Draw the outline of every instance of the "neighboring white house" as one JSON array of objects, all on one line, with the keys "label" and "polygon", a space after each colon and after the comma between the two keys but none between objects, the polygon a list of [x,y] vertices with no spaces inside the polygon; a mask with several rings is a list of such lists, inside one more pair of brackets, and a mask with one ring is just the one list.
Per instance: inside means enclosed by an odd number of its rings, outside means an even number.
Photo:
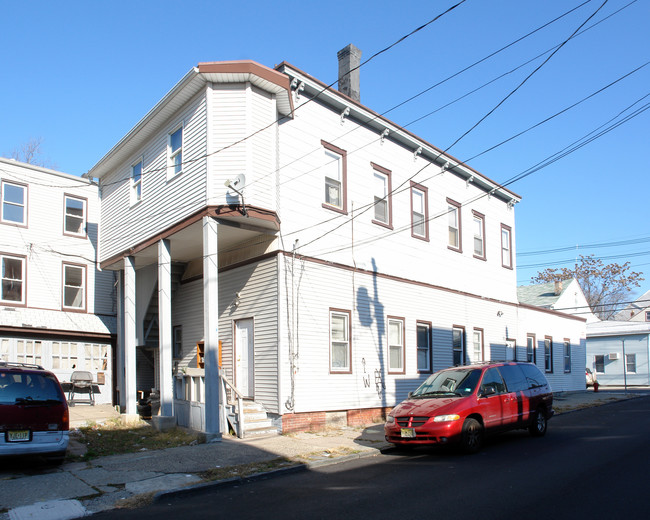
[{"label": "neighboring white house", "polygon": [[[137,392],[156,387],[161,395],[161,415],[218,437],[226,428],[221,397],[226,386],[259,403],[282,431],[315,428],[335,419],[358,425],[380,417],[435,370],[457,364],[494,359],[531,359],[546,371],[554,390],[584,389],[585,319],[517,302],[514,207],[521,197],[347,96],[285,62],[271,69],[251,61],[201,63],[190,70],[170,92],[89,171],[101,187],[100,259],[102,268],[118,272],[118,384],[123,412],[135,413]],[[354,67],[355,47],[340,52],[342,77]],[[349,94],[358,93],[358,69],[350,74]]]},{"label": "neighboring white house", "polygon": [[607,386],[615,385],[642,386],[650,385],[650,323],[631,321],[604,321],[587,324],[587,365],[595,374],[600,385]]},{"label": "neighboring white house", "polygon": [[633,302],[625,307],[623,310],[616,314],[615,319],[621,321],[650,322],[650,291],[648,291]]},{"label": "neighboring white house", "polygon": [[520,302],[577,316],[584,318],[588,323],[600,321],[598,317],[592,312],[589,304],[577,280],[573,278],[564,280],[518,287],[517,289],[518,297]]},{"label": "neighboring white house", "polygon": [[114,273],[99,271],[96,257],[99,213],[98,186],[86,179],[0,157],[0,255],[2,283],[0,294],[0,360],[38,364],[53,371],[62,382],[69,381],[73,370],[90,371],[95,382],[96,402],[113,404],[113,346],[116,331]]}]

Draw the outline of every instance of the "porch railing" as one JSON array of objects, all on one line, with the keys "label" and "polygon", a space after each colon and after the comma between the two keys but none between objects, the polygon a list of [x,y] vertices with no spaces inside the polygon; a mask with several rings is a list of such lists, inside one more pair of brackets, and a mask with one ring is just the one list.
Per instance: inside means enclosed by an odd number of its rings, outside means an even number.
[{"label": "porch railing", "polygon": [[236,433],[239,438],[243,438],[244,434],[244,425],[243,402],[244,397],[234,385],[234,384],[227,379],[224,375],[220,375],[221,392],[220,393],[220,409],[222,420],[222,431],[226,431],[227,426],[226,409],[226,405],[228,404],[227,391],[227,386],[229,391],[233,393],[236,398],[236,407],[237,429]]}]

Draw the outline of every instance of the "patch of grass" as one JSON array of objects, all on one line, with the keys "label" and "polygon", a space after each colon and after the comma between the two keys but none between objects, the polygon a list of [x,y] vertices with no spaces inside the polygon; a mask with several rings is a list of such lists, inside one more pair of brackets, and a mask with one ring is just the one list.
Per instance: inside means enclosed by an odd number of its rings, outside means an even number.
[{"label": "patch of grass", "polygon": [[200,477],[205,481],[223,480],[237,477],[241,478],[260,473],[272,471],[276,469],[298,465],[294,461],[283,457],[267,461],[244,464],[219,468],[214,468],[204,472],[200,473]]},{"label": "patch of grass", "polygon": [[114,507],[117,509],[134,509],[146,506],[152,504],[155,496],[157,492],[150,492],[142,494],[133,496],[116,502]]},{"label": "patch of grass", "polygon": [[200,443],[200,434],[177,428],[162,432],[157,430],[147,423],[126,424],[117,419],[101,424],[90,424],[70,433],[74,440],[86,446],[86,453],[78,459],[87,460],[102,456],[131,453],[150,450],[155,450]]}]

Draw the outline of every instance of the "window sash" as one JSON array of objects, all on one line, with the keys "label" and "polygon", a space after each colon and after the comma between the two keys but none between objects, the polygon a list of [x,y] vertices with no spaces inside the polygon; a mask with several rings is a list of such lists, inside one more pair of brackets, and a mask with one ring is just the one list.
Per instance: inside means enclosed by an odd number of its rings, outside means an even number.
[{"label": "window sash", "polygon": [[425,193],[417,188],[411,188],[412,210],[412,226],[413,234],[420,237],[426,237],[426,208]]},{"label": "window sash", "polygon": [[388,340],[389,362],[389,371],[396,372],[400,372],[404,370],[404,340],[403,329],[404,325],[401,320],[389,319],[388,322]]},{"label": "window sash", "polygon": [[463,349],[464,333],[463,329],[457,328],[452,328],[452,339],[453,361],[454,366],[458,366],[463,364]]},{"label": "window sash", "polygon": [[169,134],[169,160],[172,171],[172,175],[176,175],[182,172],[182,159],[183,137],[183,127],[181,127]]},{"label": "window sash", "polygon": [[2,221],[18,224],[25,224],[26,192],[26,187],[6,182],[2,182]]},{"label": "window sash", "polygon": [[483,331],[479,330],[473,330],[473,357],[472,362],[479,362],[483,360]]},{"label": "window sash", "polygon": [[527,336],[526,354],[527,358],[527,362],[534,363],[536,363],[535,354],[535,337],[533,336]]},{"label": "window sash", "polygon": [[545,359],[545,368],[546,372],[552,372],[552,341],[549,339],[544,339]]},{"label": "window sash", "polygon": [[77,309],[85,309],[85,268],[81,266],[64,265],[64,276],[63,307]]},{"label": "window sash", "polygon": [[385,174],[375,171],[374,174],[374,200],[375,206],[374,217],[376,221],[387,224],[389,220],[388,209],[388,178]]},{"label": "window sash", "polygon": [[637,370],[636,365],[636,354],[626,354],[626,369],[627,373],[636,373]]},{"label": "window sash", "polygon": [[337,371],[346,372],[350,371],[350,356],[349,317],[348,313],[332,312],[330,314],[330,369],[335,372]]},{"label": "window sash", "polygon": [[603,355],[595,355],[594,362],[594,366],[596,373],[604,373],[605,360],[605,356]]},{"label": "window sash", "polygon": [[431,339],[431,328],[429,325],[420,323],[416,325],[417,347],[417,364],[418,370],[423,372],[431,370],[430,363]]},{"label": "window sash", "polygon": [[326,161],[324,166],[325,192],[325,203],[340,209],[342,208],[342,157],[338,154],[326,149],[325,148],[324,153]]},{"label": "window sash", "polygon": [[2,269],[1,278],[0,301],[8,303],[20,304],[24,303],[25,259],[23,258],[7,256],[1,256]]},{"label": "window sash", "polygon": [[566,341],[564,343],[564,372],[567,373],[571,373],[571,351],[570,342]]},{"label": "window sash", "polygon": [[131,178],[132,198],[132,202],[137,202],[141,200],[142,178],[142,169],[143,165],[142,161],[138,161],[135,165],[132,166]]},{"label": "window sash", "polygon": [[502,264],[504,267],[511,268],[512,266],[511,241],[510,229],[502,228],[501,232],[502,244]]},{"label": "window sash", "polygon": [[458,209],[456,206],[450,205],[448,207],[448,245],[455,249],[459,249],[460,245],[459,236],[460,238],[459,228]]},{"label": "window sash", "polygon": [[484,220],[481,216],[474,215],[473,219],[474,225],[474,255],[482,258],[485,256],[484,243]]},{"label": "window sash", "polygon": [[86,203],[84,200],[66,196],[65,199],[65,232],[68,233],[78,235],[85,235],[86,207]]}]

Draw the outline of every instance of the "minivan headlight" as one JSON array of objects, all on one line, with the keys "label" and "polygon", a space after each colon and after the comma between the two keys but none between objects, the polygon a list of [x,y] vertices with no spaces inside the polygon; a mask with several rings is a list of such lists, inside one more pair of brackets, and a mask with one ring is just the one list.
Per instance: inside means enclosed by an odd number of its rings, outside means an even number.
[{"label": "minivan headlight", "polygon": [[448,414],[450,415],[445,415],[435,416],[433,419],[434,422],[448,422],[455,421],[460,419],[460,416],[457,414]]},{"label": "minivan headlight", "polygon": [[389,424],[391,424],[395,422],[395,418],[393,416],[389,415],[388,415],[386,419],[386,422]]}]

